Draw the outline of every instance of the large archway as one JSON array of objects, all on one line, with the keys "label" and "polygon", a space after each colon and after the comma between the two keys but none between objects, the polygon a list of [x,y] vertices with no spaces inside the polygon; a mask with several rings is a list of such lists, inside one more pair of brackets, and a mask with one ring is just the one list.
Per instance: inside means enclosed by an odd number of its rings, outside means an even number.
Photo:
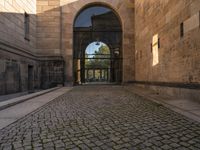
[{"label": "large archway", "polygon": [[[74,33],[73,39],[74,43],[73,50],[73,64],[74,84],[94,83],[98,82],[99,83],[121,83],[122,81],[122,38],[122,27],[121,22],[114,10],[106,6],[100,5],[94,4],[96,5],[91,5],[84,8],[79,12],[74,21]],[[97,48],[101,44],[105,46],[109,47],[109,54],[98,53],[101,52]],[[88,46],[93,43],[93,49],[94,53],[87,55],[87,50]],[[93,65],[86,65],[87,62],[93,62]],[[103,63],[108,64],[106,67]],[[95,50],[95,45],[97,46]]]}]

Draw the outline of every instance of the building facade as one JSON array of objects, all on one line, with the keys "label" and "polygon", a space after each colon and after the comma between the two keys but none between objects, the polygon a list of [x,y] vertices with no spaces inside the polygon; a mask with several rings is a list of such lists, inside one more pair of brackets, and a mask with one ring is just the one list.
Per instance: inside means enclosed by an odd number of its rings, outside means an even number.
[{"label": "building facade", "polygon": [[60,84],[67,85],[73,85],[75,80],[74,69],[74,22],[78,14],[87,7],[98,5],[109,7],[118,17],[121,23],[122,34],[121,53],[122,51],[121,83],[133,83],[139,86],[150,88],[159,92],[159,93],[166,92],[171,95],[196,99],[199,97],[200,79],[200,44],[200,33],[200,4],[199,0],[137,0],[31,0],[1,0],[0,5],[0,91],[1,95],[37,89],[43,89],[52,87]]}]

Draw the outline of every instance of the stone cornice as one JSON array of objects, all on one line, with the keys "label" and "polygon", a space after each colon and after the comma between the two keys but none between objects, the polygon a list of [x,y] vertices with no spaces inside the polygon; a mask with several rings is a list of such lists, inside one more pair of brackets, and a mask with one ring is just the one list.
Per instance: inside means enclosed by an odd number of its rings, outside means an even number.
[{"label": "stone cornice", "polygon": [[12,45],[12,44],[1,41],[0,42],[0,51],[3,51],[14,54],[27,58],[38,61],[54,60],[63,60],[63,57],[59,55],[41,55],[35,54],[29,51],[27,51],[23,48],[16,46]]}]

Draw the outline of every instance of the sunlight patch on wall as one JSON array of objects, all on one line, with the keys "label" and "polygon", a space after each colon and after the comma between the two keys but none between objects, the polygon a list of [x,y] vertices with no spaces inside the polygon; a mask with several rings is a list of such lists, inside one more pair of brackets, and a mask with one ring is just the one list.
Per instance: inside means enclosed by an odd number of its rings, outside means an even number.
[{"label": "sunlight patch on wall", "polygon": [[192,16],[184,22],[184,33],[186,33],[194,29],[199,27],[200,23],[200,13],[199,12],[197,13],[196,14]]},{"label": "sunlight patch on wall", "polygon": [[127,6],[127,7],[132,8],[134,8],[134,1],[132,0],[125,0],[125,2]]},{"label": "sunlight patch on wall", "polygon": [[153,37],[152,44],[152,48],[153,58],[153,62],[152,66],[157,66],[155,65],[159,64],[159,54],[158,50],[159,46],[159,41],[158,34],[155,34]]},{"label": "sunlight patch on wall", "polygon": [[0,13],[10,13],[23,14],[25,12],[29,14],[36,14],[36,0],[14,0],[16,1],[9,0],[11,1],[0,0]]},{"label": "sunlight patch on wall", "polygon": [[80,0],[60,0],[60,6],[66,5],[72,3],[79,1]]}]

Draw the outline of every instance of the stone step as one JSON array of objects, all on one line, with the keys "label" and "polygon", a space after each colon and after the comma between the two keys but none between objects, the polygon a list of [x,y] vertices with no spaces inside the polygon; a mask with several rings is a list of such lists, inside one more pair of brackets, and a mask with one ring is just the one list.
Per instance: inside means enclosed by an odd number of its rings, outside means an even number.
[{"label": "stone step", "polygon": [[26,101],[31,99],[42,95],[53,91],[58,89],[62,87],[55,87],[50,89],[40,91],[35,93],[30,94],[22,96],[16,98],[12,98],[12,99],[1,102],[0,103],[0,111],[7,108],[15,105]]}]

